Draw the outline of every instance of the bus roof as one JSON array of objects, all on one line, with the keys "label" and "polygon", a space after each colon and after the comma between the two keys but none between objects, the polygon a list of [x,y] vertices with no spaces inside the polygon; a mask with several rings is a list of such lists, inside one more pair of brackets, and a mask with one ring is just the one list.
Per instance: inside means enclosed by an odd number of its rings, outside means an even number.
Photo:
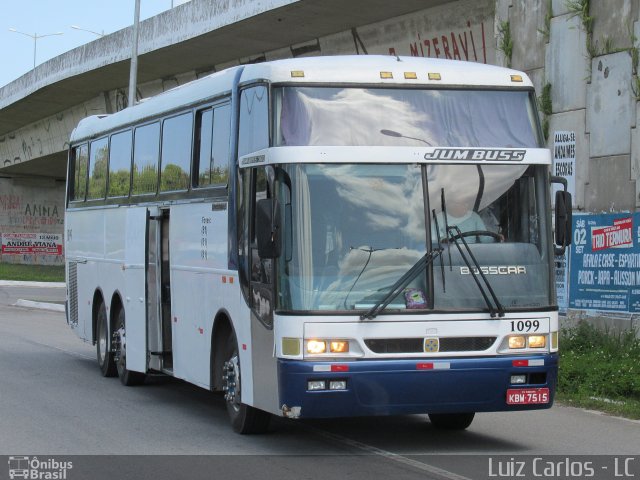
[{"label": "bus roof", "polygon": [[351,84],[381,86],[417,86],[433,88],[460,87],[533,88],[531,81],[523,72],[495,66],[471,62],[415,57],[403,57],[372,55],[354,55],[294,58],[234,67],[215,73],[172,89],[143,101],[137,105],[112,114],[92,116],[83,119],[73,131],[70,140],[72,144],[92,138],[97,138],[103,134],[171,112],[183,109],[229,93],[236,83],[243,84],[264,80],[274,83],[305,84]]},{"label": "bus roof", "polygon": [[[523,72],[490,65],[471,62],[417,57],[404,57],[373,55],[336,56],[310,57],[272,61],[246,66],[241,79],[243,83],[256,79],[263,78],[275,83],[313,83],[383,85],[415,85],[435,87],[441,86],[476,87],[532,87],[532,83]],[[517,76],[520,80],[515,82],[511,76]]]}]

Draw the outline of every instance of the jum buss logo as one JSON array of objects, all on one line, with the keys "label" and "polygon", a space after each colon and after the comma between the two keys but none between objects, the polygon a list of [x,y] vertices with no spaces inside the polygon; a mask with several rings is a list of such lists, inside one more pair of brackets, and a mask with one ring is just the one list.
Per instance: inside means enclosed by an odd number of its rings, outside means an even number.
[{"label": "jum buss logo", "polygon": [[50,458],[44,460],[40,460],[36,457],[31,458],[27,456],[10,456],[8,461],[9,467],[9,478],[12,480],[18,478],[37,480],[67,480],[67,471],[73,469],[73,462],[69,461],[60,461]]},{"label": "jum buss logo", "polygon": [[431,152],[427,152],[424,156],[425,160],[464,160],[487,161],[523,161],[526,154],[526,150],[516,149],[475,149],[453,148],[438,148]]}]

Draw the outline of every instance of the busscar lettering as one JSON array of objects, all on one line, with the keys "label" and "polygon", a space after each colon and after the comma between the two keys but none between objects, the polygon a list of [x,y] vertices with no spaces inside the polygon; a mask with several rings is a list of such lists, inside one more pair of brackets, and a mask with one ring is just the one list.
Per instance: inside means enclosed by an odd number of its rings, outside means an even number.
[{"label": "busscar lettering", "polygon": [[481,266],[479,271],[475,266],[472,270],[468,267],[464,266],[460,268],[460,275],[470,275],[472,271],[476,275],[480,273],[480,271],[485,275],[519,275],[523,274],[526,275],[526,267],[519,265],[507,265],[503,266]]}]

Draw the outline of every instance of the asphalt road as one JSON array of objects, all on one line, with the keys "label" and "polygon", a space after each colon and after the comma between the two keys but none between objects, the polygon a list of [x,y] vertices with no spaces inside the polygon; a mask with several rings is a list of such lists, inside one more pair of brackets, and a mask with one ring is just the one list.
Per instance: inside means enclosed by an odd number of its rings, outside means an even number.
[{"label": "asphalt road", "polygon": [[[136,478],[184,478],[181,474],[190,471],[189,478],[200,478],[196,473],[215,471],[221,475],[209,478],[277,478],[282,479],[347,477],[351,479],[394,478],[488,478],[488,459],[501,455],[516,460],[527,456],[556,455],[573,457],[600,455],[635,456],[640,478],[640,423],[558,405],[549,410],[520,413],[479,413],[470,428],[463,432],[443,432],[434,429],[424,415],[393,417],[306,421],[275,419],[270,433],[259,436],[239,436],[228,425],[223,397],[171,378],[154,378],[141,387],[123,387],[117,379],[100,377],[94,347],[79,340],[66,325],[64,314],[12,306],[19,298],[57,302],[64,299],[64,290],[0,286],[0,455],[141,455],[213,455],[217,457],[170,457],[149,462],[146,457],[101,457],[93,459],[93,464],[103,466],[86,478],[108,478],[129,478],[128,473],[136,472]],[[7,473],[0,462],[0,479]]]}]

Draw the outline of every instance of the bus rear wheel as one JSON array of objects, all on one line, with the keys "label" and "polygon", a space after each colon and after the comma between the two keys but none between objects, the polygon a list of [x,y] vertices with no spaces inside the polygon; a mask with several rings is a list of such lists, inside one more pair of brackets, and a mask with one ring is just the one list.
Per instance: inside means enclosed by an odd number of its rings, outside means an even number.
[{"label": "bus rear wheel", "polygon": [[103,301],[101,302],[96,319],[96,351],[98,364],[102,374],[105,377],[113,377],[117,375],[117,370],[111,346],[108,327],[106,307]]},{"label": "bus rear wheel", "polygon": [[126,341],[125,316],[124,309],[120,307],[116,319],[116,327],[113,335],[114,351],[114,359],[118,375],[122,384],[126,386],[133,386],[142,384],[147,376],[144,373],[131,371],[126,368]]},{"label": "bus rear wheel", "polygon": [[223,365],[222,374],[222,388],[225,395],[226,406],[230,421],[234,431],[241,434],[257,434],[267,432],[271,417],[268,413],[242,403],[241,394],[241,374],[239,352],[236,339],[235,334],[231,334],[227,346],[227,353],[224,357],[227,359]]},{"label": "bus rear wheel", "polygon": [[433,426],[438,429],[457,430],[464,430],[470,426],[476,413],[454,413],[452,414],[429,414],[429,418]]}]

